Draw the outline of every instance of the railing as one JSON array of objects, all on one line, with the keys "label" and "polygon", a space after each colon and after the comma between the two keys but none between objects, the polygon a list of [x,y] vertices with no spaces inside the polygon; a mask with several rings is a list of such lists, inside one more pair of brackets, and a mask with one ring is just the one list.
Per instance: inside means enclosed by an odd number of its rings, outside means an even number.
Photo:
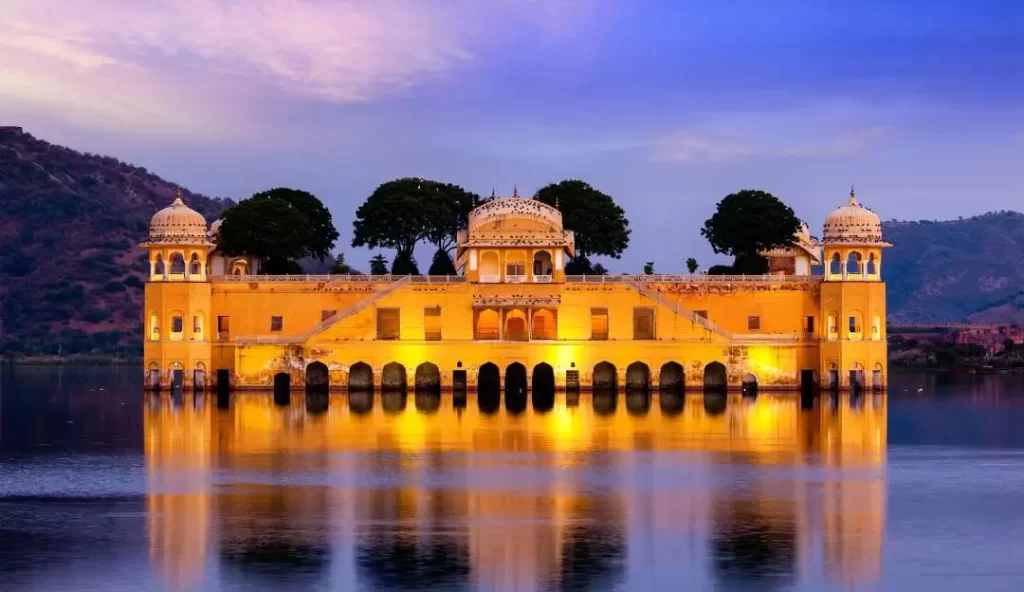
[{"label": "railing", "polygon": [[386,283],[402,281],[408,281],[412,283],[466,283],[466,277],[458,275],[300,275],[222,275],[210,276],[210,281],[219,282],[252,283],[267,282],[314,282],[323,283],[327,282],[346,283]]},{"label": "railing", "polygon": [[655,283],[765,283],[769,284],[780,283],[818,283],[822,281],[822,276],[811,276],[745,275],[705,275],[701,274],[687,275],[671,275],[664,274],[658,275],[566,275],[565,283],[628,283],[632,282]]},{"label": "railing", "polygon": [[529,334],[525,331],[506,331],[503,336],[504,341],[511,341],[524,342],[529,341]]},{"label": "railing", "polygon": [[531,335],[531,340],[557,340],[557,336],[556,331],[548,329],[540,330],[534,329]]},{"label": "railing", "polygon": [[532,277],[535,283],[552,283],[552,274],[536,274]]},{"label": "railing", "polygon": [[481,274],[479,278],[480,283],[500,283],[501,280],[500,275],[491,275],[489,274],[485,275]]},{"label": "railing", "polygon": [[623,276],[627,278],[626,283],[638,290],[642,294],[652,300],[672,310],[677,314],[688,318],[695,324],[699,325],[707,330],[720,335],[728,339],[732,340],[732,333],[712,322],[706,318],[683,306],[677,302],[665,298],[658,292],[647,288],[642,282],[643,280],[632,278],[647,278],[653,276]]},{"label": "railing", "polygon": [[524,283],[526,282],[526,275],[514,275],[506,274],[505,279],[505,283],[513,284]]},{"label": "railing", "polygon": [[477,329],[474,333],[474,340],[483,340],[487,341],[494,340],[498,340],[500,337],[500,331],[498,330]]}]

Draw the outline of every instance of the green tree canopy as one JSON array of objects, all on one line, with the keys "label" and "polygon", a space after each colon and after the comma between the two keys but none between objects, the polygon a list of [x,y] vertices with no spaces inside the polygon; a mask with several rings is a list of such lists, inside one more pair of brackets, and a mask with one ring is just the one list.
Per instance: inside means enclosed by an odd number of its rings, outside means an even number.
[{"label": "green tree canopy", "polygon": [[344,275],[361,275],[359,271],[354,269],[346,262],[344,253],[338,253],[331,267],[330,272],[331,274]]},{"label": "green tree canopy", "polygon": [[649,261],[644,264],[643,271],[645,275],[653,275],[655,271],[655,262]]},{"label": "green tree canopy", "polygon": [[355,247],[364,246],[395,249],[404,260],[411,261],[414,248],[420,240],[426,239],[447,252],[454,244],[458,230],[466,228],[469,211],[481,202],[480,197],[456,185],[418,178],[403,178],[387,182],[379,186],[357,210],[352,243]]},{"label": "green tree canopy", "polygon": [[696,272],[699,266],[699,265],[696,259],[691,257],[686,260],[686,264],[688,271],[692,274]]},{"label": "green tree canopy", "polygon": [[391,275],[418,275],[419,271],[417,263],[411,252],[398,252],[392,263]]},{"label": "green tree canopy", "polygon": [[450,255],[444,250],[439,248],[435,253],[430,267],[428,271],[429,275],[456,275],[457,271]]},{"label": "green tree canopy", "polygon": [[310,256],[322,261],[330,257],[339,234],[333,224],[331,213],[317,197],[306,191],[288,188],[280,187],[254,194],[250,199],[280,199],[291,204],[305,216],[312,233],[312,238],[308,246],[308,253],[304,256]]},{"label": "green tree canopy", "polygon": [[770,193],[758,190],[743,190],[728,195],[718,203],[715,214],[704,223],[701,233],[709,242],[715,252],[733,256],[735,260],[733,267],[735,273],[765,273],[768,269],[766,259],[759,253],[792,244],[793,238],[800,226],[800,221],[791,208]]},{"label": "green tree canopy", "polygon": [[253,255],[261,261],[258,273],[267,273],[265,262],[275,261],[274,267],[279,267],[282,261],[292,261],[308,255],[316,239],[306,216],[288,201],[274,198],[244,200],[224,213],[219,232],[218,246],[228,255]]},{"label": "green tree canopy", "polygon": [[543,187],[537,193],[535,198],[546,204],[556,207],[562,214],[564,227],[575,233],[576,258],[600,255],[619,258],[629,243],[630,228],[623,209],[616,204],[612,197],[592,187],[588,183],[578,180],[566,180]]},{"label": "green tree canopy", "polygon": [[388,275],[388,260],[381,254],[376,254],[370,261],[370,275]]}]

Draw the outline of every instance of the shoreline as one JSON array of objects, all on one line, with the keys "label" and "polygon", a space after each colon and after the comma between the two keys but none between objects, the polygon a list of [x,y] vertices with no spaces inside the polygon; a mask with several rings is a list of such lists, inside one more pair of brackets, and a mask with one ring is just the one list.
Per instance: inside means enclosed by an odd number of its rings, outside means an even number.
[{"label": "shoreline", "polygon": [[38,366],[76,366],[99,365],[110,366],[143,364],[142,356],[136,357],[127,357],[107,355],[74,355],[72,356],[33,356],[13,357],[0,359],[0,364],[7,365]]}]

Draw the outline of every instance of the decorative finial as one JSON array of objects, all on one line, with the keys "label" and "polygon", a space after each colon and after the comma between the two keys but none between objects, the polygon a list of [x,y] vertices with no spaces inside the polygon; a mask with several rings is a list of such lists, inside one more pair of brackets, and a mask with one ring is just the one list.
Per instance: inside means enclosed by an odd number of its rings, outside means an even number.
[{"label": "decorative finial", "polygon": [[855,196],[855,191],[854,186],[855,185],[851,184],[850,194],[850,198],[848,204],[850,206],[859,206],[859,202],[857,200]]},{"label": "decorative finial", "polygon": [[514,184],[514,189],[512,197],[516,198],[520,197],[519,196],[516,184],[515,186]]},{"label": "decorative finial", "polygon": [[178,187],[176,192],[176,196],[174,201],[172,202],[172,206],[180,206],[184,205],[184,203],[181,197],[181,189],[182,188]]},{"label": "decorative finial", "polygon": [[489,198],[493,200],[496,199],[496,192],[494,187],[492,187],[492,192]]}]

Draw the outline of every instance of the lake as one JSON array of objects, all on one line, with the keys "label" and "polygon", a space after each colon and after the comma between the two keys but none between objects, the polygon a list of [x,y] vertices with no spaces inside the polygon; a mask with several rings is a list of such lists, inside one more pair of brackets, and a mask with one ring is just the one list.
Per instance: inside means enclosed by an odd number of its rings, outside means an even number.
[{"label": "lake", "polygon": [[400,590],[642,590],[665,589],[847,590],[851,589],[1024,590],[1024,377],[893,374],[888,395],[801,397],[797,394],[646,396],[557,395],[552,409],[508,408],[470,393],[464,402],[427,395],[292,395],[290,403],[276,406],[271,394],[235,393],[221,406],[213,394],[143,394],[140,369],[3,367],[0,395],[0,590],[291,589]]}]

